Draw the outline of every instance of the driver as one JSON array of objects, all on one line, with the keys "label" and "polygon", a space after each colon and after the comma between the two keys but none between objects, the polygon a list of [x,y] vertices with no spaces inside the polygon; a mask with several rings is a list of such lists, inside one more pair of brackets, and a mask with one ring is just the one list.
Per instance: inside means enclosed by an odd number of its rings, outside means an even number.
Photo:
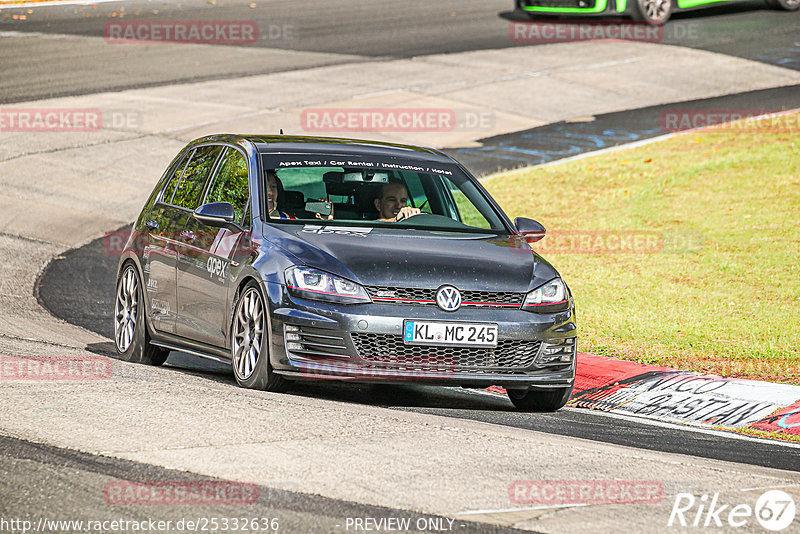
[{"label": "driver", "polygon": [[295,219],[295,217],[285,212],[277,210],[278,200],[282,187],[282,185],[275,171],[271,170],[267,170],[267,196],[269,217],[273,219]]},{"label": "driver", "polygon": [[408,206],[408,192],[406,186],[402,183],[394,182],[390,182],[382,185],[378,195],[374,201],[375,207],[379,214],[378,221],[385,222],[395,222],[420,214],[421,210],[417,208]]}]

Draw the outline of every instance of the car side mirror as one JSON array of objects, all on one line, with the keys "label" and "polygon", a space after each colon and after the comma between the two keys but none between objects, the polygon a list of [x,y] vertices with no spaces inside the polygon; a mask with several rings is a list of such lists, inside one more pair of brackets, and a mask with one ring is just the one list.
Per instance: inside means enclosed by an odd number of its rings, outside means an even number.
[{"label": "car side mirror", "polygon": [[545,237],[546,231],[545,227],[537,221],[527,218],[519,217],[515,219],[515,225],[519,233],[525,238],[528,243],[536,242]]},{"label": "car side mirror", "polygon": [[241,227],[235,223],[235,212],[233,206],[228,202],[211,202],[199,206],[193,213],[193,217],[204,224],[214,227],[225,228],[235,231],[241,231]]}]

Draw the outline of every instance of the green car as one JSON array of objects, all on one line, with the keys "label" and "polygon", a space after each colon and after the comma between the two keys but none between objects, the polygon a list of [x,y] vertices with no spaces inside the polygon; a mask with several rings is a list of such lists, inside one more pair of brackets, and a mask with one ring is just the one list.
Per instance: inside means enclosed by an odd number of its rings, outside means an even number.
[{"label": "green car", "polygon": [[[584,16],[607,15],[626,15],[649,24],[659,25],[665,23],[673,13],[726,3],[737,0],[581,0],[516,0],[516,8],[532,17],[538,17],[544,15],[561,15]],[[800,8],[800,0],[765,0],[768,5],[773,8],[794,11]]]}]

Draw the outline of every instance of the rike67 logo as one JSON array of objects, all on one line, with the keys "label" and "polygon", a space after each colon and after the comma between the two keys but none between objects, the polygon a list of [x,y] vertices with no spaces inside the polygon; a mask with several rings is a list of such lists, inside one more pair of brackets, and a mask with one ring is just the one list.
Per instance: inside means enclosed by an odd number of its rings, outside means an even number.
[{"label": "rike67 logo", "polygon": [[751,525],[754,518],[764,529],[776,532],[784,530],[793,523],[796,511],[795,503],[792,497],[784,491],[778,490],[769,490],[760,496],[753,507],[748,504],[735,504],[720,502],[719,493],[711,495],[705,494],[699,497],[689,493],[681,493],[677,494],[668,522],[668,526],[693,527],[715,527],[736,528]]}]

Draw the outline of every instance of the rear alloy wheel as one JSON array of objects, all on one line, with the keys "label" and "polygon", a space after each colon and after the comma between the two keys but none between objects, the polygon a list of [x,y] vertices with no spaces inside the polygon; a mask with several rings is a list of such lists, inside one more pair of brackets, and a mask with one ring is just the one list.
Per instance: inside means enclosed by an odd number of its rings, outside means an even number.
[{"label": "rear alloy wheel", "polygon": [[531,388],[524,390],[518,390],[508,389],[507,393],[511,401],[518,410],[530,412],[552,412],[556,411],[565,405],[569,399],[573,388],[571,386],[564,388],[543,389]]},{"label": "rear alloy wheel", "polygon": [[162,365],[166,360],[169,354],[168,350],[152,345],[146,323],[146,317],[141,285],[137,269],[134,264],[129,262],[125,265],[117,282],[114,319],[115,345],[117,351],[121,358],[129,362],[142,363],[157,366]]},{"label": "rear alloy wheel", "polygon": [[241,387],[279,392],[285,391],[288,385],[287,381],[273,372],[269,359],[266,309],[261,292],[255,282],[250,282],[243,290],[236,306],[231,328],[232,365],[236,381]]},{"label": "rear alloy wheel", "polygon": [[789,11],[794,11],[800,9],[800,0],[765,0],[768,6],[774,9],[779,9]]},{"label": "rear alloy wheel", "polygon": [[662,25],[668,21],[671,15],[672,9],[672,0],[635,0],[634,18],[645,22],[652,25]]}]

